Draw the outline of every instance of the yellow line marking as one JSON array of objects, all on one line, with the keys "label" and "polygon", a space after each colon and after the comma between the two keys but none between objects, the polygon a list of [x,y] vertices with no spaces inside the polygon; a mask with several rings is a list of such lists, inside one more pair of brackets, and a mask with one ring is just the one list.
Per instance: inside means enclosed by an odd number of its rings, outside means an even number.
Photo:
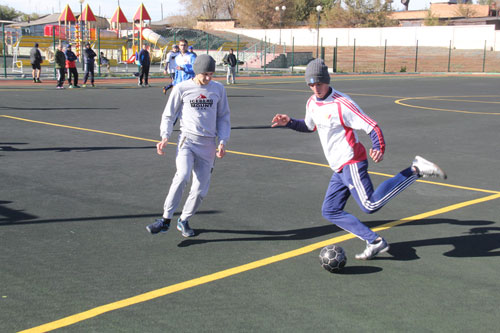
[{"label": "yellow line marking", "polygon": [[428,100],[437,101],[447,101],[465,103],[470,103],[489,104],[500,104],[500,102],[496,101],[488,101],[470,100],[452,99],[434,98],[432,98]]},{"label": "yellow line marking", "polygon": [[[91,129],[72,126],[59,124],[40,121],[23,118],[10,116],[6,115],[0,115],[0,117],[10,118],[11,119],[34,123],[52,126],[72,129],[77,130],[97,133],[115,136],[144,141],[157,143],[160,141],[156,140],[150,139],[132,136],[122,134],[118,133],[103,131]],[[174,145],[177,143],[171,143],[167,143]]]},{"label": "yellow line marking", "polygon": [[[0,115],[2,117],[28,122],[52,126],[72,129],[76,130],[92,132],[109,135],[122,137],[136,140],[152,142],[156,143],[160,141],[144,138],[126,135],[118,133],[96,130],[78,127],[59,124],[40,121],[5,115]],[[295,163],[324,167],[329,169],[329,165],[325,164],[306,161],[271,156],[256,154],[227,150],[227,153],[231,153],[237,155],[262,158]],[[420,179],[416,181],[440,186],[487,193],[500,193],[496,191],[467,187],[424,180]],[[371,174],[392,178],[393,175],[386,174],[377,172],[369,171],[370,175]],[[178,143],[172,142],[167,143],[171,145],[175,145]]]},{"label": "yellow line marking", "polygon": [[[477,112],[471,111],[460,110],[448,109],[428,107],[411,105],[412,104],[403,103],[403,101],[414,100],[428,100],[432,101],[439,100],[442,98],[450,97],[450,96],[431,96],[426,97],[416,97],[402,98],[395,101],[394,103],[399,105],[406,106],[412,108],[416,108],[430,110],[459,113],[471,114],[482,115],[500,115],[500,113]],[[481,96],[458,96],[461,97],[481,97]],[[482,96],[483,97],[493,97],[490,95]],[[451,96],[452,98],[457,96]],[[464,100],[459,102],[465,102]]]},{"label": "yellow line marking", "polygon": [[[232,89],[241,90],[255,90],[276,91],[296,92],[312,94],[311,90],[307,88],[307,87],[301,90],[299,89],[278,88],[274,88],[264,87],[260,88],[252,86],[250,87],[243,87],[240,86],[236,87],[231,87]],[[401,99],[404,97],[398,96],[391,96],[372,94],[349,93],[348,93],[348,95],[353,96],[359,96],[376,97]]]},{"label": "yellow line marking", "polygon": [[[356,237],[352,234],[346,234],[312,244],[293,250],[235,267],[165,287],[125,299],[104,305],[26,330],[19,332],[24,333],[47,332],[74,324],[103,314],[109,312],[152,300],[167,295],[229,277],[268,265],[309,253],[332,243],[337,244]],[[390,222],[373,229],[375,231],[385,230],[395,226],[441,214],[469,206],[500,198],[500,193],[456,204]]]}]

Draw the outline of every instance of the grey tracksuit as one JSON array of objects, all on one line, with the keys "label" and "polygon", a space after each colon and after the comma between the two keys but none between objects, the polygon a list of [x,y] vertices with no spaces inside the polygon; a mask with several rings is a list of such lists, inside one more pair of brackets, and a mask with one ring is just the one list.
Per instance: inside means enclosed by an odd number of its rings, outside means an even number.
[{"label": "grey tracksuit", "polygon": [[174,177],[164,205],[164,218],[171,218],[179,204],[185,187],[192,173],[193,177],[191,189],[180,218],[184,221],[190,219],[196,212],[203,199],[207,194],[217,146],[216,138],[225,145],[230,135],[230,112],[225,89],[221,83],[211,81],[206,85],[200,86],[192,80],[188,80],[175,85],[163,113],[160,130],[162,138],[170,138],[175,120],[180,119],[181,134],[179,135],[176,162],[177,171]]}]

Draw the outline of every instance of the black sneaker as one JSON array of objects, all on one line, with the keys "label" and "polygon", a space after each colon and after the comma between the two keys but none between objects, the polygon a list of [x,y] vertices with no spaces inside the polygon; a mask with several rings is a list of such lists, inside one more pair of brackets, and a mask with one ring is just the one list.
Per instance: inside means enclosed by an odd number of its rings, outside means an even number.
[{"label": "black sneaker", "polygon": [[166,232],[169,230],[170,224],[170,219],[160,218],[156,219],[154,223],[147,226],[146,229],[152,234],[156,234],[162,232]]},{"label": "black sneaker", "polygon": [[188,221],[181,221],[181,219],[179,217],[177,224],[177,228],[180,232],[181,231],[183,237],[193,237],[195,234],[194,230],[189,227]]},{"label": "black sneaker", "polygon": [[38,78],[37,80],[36,78],[36,83],[42,83],[42,81]]}]

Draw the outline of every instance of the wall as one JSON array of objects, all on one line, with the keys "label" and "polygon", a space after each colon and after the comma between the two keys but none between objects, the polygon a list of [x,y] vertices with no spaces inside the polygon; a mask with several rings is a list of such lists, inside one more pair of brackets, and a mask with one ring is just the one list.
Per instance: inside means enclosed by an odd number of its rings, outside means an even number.
[{"label": "wall", "polygon": [[[323,38],[323,46],[342,46],[352,46],[355,38],[356,46],[368,46],[383,47],[387,39],[387,46],[415,46],[417,42],[419,46],[449,47],[451,41],[452,47],[459,49],[483,49],[486,41],[487,48],[496,51],[500,51],[500,32],[494,30],[494,25],[483,25],[479,26],[431,26],[409,27],[363,28],[321,28],[319,33],[320,43]],[[223,29],[227,31],[261,40],[265,39],[269,42],[278,44],[281,35],[282,44],[291,45],[294,37],[294,44],[298,46],[317,46],[317,30],[308,28],[298,29],[238,29]]]}]

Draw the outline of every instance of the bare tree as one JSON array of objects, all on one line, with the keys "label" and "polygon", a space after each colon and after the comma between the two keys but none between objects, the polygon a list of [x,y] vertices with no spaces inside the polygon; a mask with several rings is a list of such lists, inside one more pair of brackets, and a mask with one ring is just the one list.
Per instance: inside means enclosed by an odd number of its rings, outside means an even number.
[{"label": "bare tree", "polygon": [[223,6],[223,0],[181,0],[181,3],[184,4],[187,10],[190,15],[189,16],[205,18],[206,19],[214,19],[218,18],[220,12]]}]

